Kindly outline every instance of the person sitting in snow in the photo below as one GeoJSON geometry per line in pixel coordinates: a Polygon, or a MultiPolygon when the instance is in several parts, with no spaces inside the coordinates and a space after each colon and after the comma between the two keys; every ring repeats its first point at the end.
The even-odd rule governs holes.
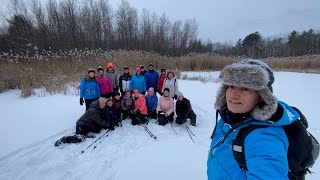
{"type": "Polygon", "coordinates": [[[183,124],[188,120],[186,119],[190,119],[190,123],[192,126],[196,126],[196,115],[193,110],[192,108],[189,100],[183,96],[182,92],[178,91],[177,94],[176,93],[178,99],[176,103],[176,115],[177,113],[176,122],[178,124],[183,124]]]}
{"type": "Polygon", "coordinates": [[[124,96],[122,100],[122,106],[121,104],[122,109],[122,113],[123,115],[122,120],[125,120],[129,115],[134,106],[133,98],[131,94],[131,92],[128,88],[126,91],[125,89],[125,93],[124,96]]]}
{"type": "Polygon", "coordinates": [[[93,69],[89,69],[87,73],[86,77],[83,78],[80,83],[80,105],[82,106],[85,101],[86,107],[86,111],[90,108],[90,104],[94,101],[98,99],[100,96],[100,88],[98,83],[95,78],[95,70],[93,69]]]}
{"type": "Polygon", "coordinates": [[[144,95],[139,93],[140,92],[136,89],[134,89],[133,92],[134,98],[133,96],[134,103],[134,107],[130,114],[130,118],[132,119],[132,125],[136,125],[142,123],[146,123],[147,108],[146,104],[146,100],[144,95]]]}
{"type": "Polygon", "coordinates": [[[156,95],[154,91],[154,88],[152,87],[151,86],[148,90],[148,92],[146,96],[146,101],[148,112],[148,113],[147,117],[153,119],[157,119],[157,114],[156,110],[158,101],[158,97],[156,95]]]}
{"type": "Polygon", "coordinates": [[[174,112],[174,102],[172,98],[170,96],[170,92],[169,88],[164,88],[163,95],[159,99],[157,107],[158,120],[158,124],[161,125],[165,125],[169,122],[171,123],[173,122],[174,112]]]}
{"type": "Polygon", "coordinates": [[[64,143],[77,143],[83,141],[87,136],[91,137],[93,135],[90,133],[98,133],[103,129],[111,128],[110,120],[109,122],[105,118],[105,109],[107,101],[107,99],[103,97],[101,97],[97,100],[92,102],[89,109],[80,117],[76,123],[76,135],[72,136],[65,136],[60,139],[56,141],[55,146],[58,146],[64,143]]]}
{"type": "Polygon", "coordinates": [[[109,128],[110,130],[114,130],[114,127],[119,125],[118,117],[117,114],[116,110],[113,105],[113,101],[110,97],[108,100],[107,98],[107,104],[105,110],[105,121],[109,123],[109,128]]]}
{"type": "Polygon", "coordinates": [[[114,94],[112,100],[114,109],[116,110],[117,120],[119,123],[121,120],[121,116],[122,110],[121,103],[122,105],[121,101],[121,97],[119,92],[114,92],[114,94]]]}

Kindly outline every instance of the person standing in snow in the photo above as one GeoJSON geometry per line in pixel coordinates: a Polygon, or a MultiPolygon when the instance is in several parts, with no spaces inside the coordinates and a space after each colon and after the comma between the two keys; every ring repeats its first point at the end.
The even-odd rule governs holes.
{"type": "Polygon", "coordinates": [[[112,96],[112,92],[113,90],[112,85],[108,77],[104,75],[104,70],[100,65],[97,70],[98,74],[96,77],[96,79],[98,83],[99,84],[101,97],[110,98],[112,96]]]}
{"type": "Polygon", "coordinates": [[[113,90],[113,92],[117,92],[119,88],[118,85],[118,78],[117,74],[116,74],[112,63],[111,62],[107,63],[107,65],[106,76],[108,77],[112,84],[113,90]]]}
{"type": "Polygon", "coordinates": [[[170,94],[170,90],[169,88],[165,88],[163,92],[163,96],[160,97],[157,105],[158,123],[159,125],[163,125],[163,126],[167,124],[168,122],[172,123],[173,122],[174,112],[174,102],[172,98],[171,98],[169,94],[170,94]]]}
{"type": "Polygon", "coordinates": [[[273,72],[267,64],[257,60],[245,60],[226,66],[221,72],[219,77],[221,81],[222,85],[218,91],[216,98],[215,107],[221,118],[216,124],[212,136],[212,140],[207,162],[207,175],[209,180],[222,179],[288,179],[288,174],[289,170],[287,157],[288,145],[288,139],[281,125],[288,125],[295,121],[299,118],[299,114],[291,107],[285,103],[277,100],[273,93],[272,85],[274,81],[274,77],[273,72]],[[244,142],[244,153],[246,162],[247,170],[242,170],[235,159],[233,152],[233,141],[241,129],[254,124],[264,125],[267,127],[256,129],[247,135],[244,142]]]}
{"type": "Polygon", "coordinates": [[[163,93],[165,88],[168,88],[170,91],[170,95],[168,95],[174,99],[177,99],[176,93],[178,92],[178,82],[173,71],[168,71],[167,74],[167,76],[163,83],[162,92],[163,93]]]}
{"type": "Polygon", "coordinates": [[[90,108],[90,104],[94,101],[98,99],[100,96],[100,88],[98,83],[95,78],[95,70],[91,69],[89,69],[87,74],[86,77],[83,78],[80,83],[80,105],[82,106],[85,101],[86,107],[86,111],[90,108]]]}
{"type": "Polygon", "coordinates": [[[157,119],[157,114],[156,110],[158,102],[158,98],[154,91],[154,88],[152,87],[151,86],[148,90],[148,92],[146,96],[146,101],[148,112],[148,113],[147,117],[153,119],[157,119]]]}
{"type": "Polygon", "coordinates": [[[149,67],[148,71],[145,73],[144,77],[146,82],[146,89],[149,89],[151,87],[156,90],[157,88],[158,80],[159,76],[158,72],[154,69],[154,65],[151,63],[150,62],[149,67]]]}
{"type": "Polygon", "coordinates": [[[144,76],[146,72],[144,65],[140,65],[141,75],[144,76]]]}
{"type": "Polygon", "coordinates": [[[122,120],[124,120],[128,117],[131,112],[131,110],[133,110],[134,105],[133,98],[131,94],[131,92],[128,88],[125,92],[125,94],[122,100],[122,110],[123,116],[122,120]]]}
{"type": "Polygon", "coordinates": [[[55,142],[55,146],[60,146],[61,144],[68,143],[77,143],[81,142],[87,137],[93,137],[92,133],[98,133],[103,129],[111,128],[111,124],[105,119],[105,109],[107,101],[107,99],[103,97],[100,97],[99,99],[92,102],[89,109],[80,117],[76,123],[76,135],[72,136],[65,136],[55,142]]]}
{"type": "Polygon", "coordinates": [[[136,68],[136,73],[132,78],[130,82],[129,88],[132,92],[135,88],[136,89],[143,94],[145,94],[146,89],[145,78],[141,75],[141,71],[139,67],[136,68]]]}
{"type": "Polygon", "coordinates": [[[130,85],[130,81],[132,77],[129,72],[129,69],[126,65],[124,68],[124,72],[119,78],[119,85],[122,98],[125,94],[125,90],[131,88],[129,87],[130,85]]]}
{"type": "Polygon", "coordinates": [[[137,125],[141,123],[146,123],[147,108],[146,104],[146,100],[144,95],[139,93],[139,90],[135,89],[134,88],[133,93],[134,107],[130,114],[130,118],[132,119],[132,125],[137,125]]]}
{"type": "Polygon", "coordinates": [[[157,91],[161,96],[162,94],[163,83],[166,77],[166,70],[167,69],[163,68],[161,69],[161,73],[158,80],[157,89],[157,91]]]}
{"type": "Polygon", "coordinates": [[[121,116],[122,110],[121,103],[122,105],[121,101],[121,97],[119,92],[115,92],[113,98],[112,97],[113,105],[114,109],[116,110],[117,120],[119,123],[121,120],[121,116]]]}
{"type": "Polygon", "coordinates": [[[192,126],[196,126],[196,115],[193,110],[191,106],[190,101],[186,98],[184,96],[182,93],[183,92],[178,91],[177,94],[176,93],[178,99],[176,103],[176,115],[177,113],[176,122],[178,124],[183,124],[188,120],[186,119],[190,119],[190,123],[192,126]]]}

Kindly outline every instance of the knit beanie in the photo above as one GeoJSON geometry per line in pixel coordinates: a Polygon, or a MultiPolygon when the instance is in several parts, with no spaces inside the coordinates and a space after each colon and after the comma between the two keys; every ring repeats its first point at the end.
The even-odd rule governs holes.
{"type": "Polygon", "coordinates": [[[95,73],[95,70],[93,69],[88,69],[87,74],[91,73],[91,72],[95,73]]]}
{"type": "Polygon", "coordinates": [[[101,71],[100,70],[104,71],[103,67],[101,66],[100,65],[97,69],[97,72],[101,71]]]}
{"type": "Polygon", "coordinates": [[[176,93],[177,97],[181,97],[180,96],[184,97],[183,93],[180,91],[179,91],[176,93]]]}
{"type": "Polygon", "coordinates": [[[258,60],[247,59],[239,62],[228,65],[222,70],[219,77],[222,85],[218,91],[216,98],[215,107],[217,109],[225,108],[227,104],[226,99],[226,91],[229,86],[237,86],[254,90],[258,93],[264,103],[255,107],[251,112],[252,117],[257,120],[265,121],[271,118],[271,117],[276,111],[278,106],[278,102],[277,98],[273,94],[273,90],[272,85],[274,81],[274,77],[273,72],[269,66],[263,62],[258,60]]]}

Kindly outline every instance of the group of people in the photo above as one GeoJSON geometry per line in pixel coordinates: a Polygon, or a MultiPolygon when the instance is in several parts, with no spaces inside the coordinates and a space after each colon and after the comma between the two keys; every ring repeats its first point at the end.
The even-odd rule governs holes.
{"type": "Polygon", "coordinates": [[[159,125],[165,125],[174,121],[174,114],[176,111],[176,124],[185,124],[189,118],[191,126],[196,126],[196,115],[193,110],[190,102],[178,89],[178,83],[173,71],[167,71],[162,67],[160,77],[153,64],[149,64],[148,71],[144,71],[144,66],[136,67],[133,77],[129,72],[129,68],[124,66],[123,73],[118,79],[114,69],[113,64],[108,62],[106,73],[100,65],[97,69],[97,74],[94,69],[89,69],[86,76],[80,81],[80,105],[86,104],[86,111],[77,122],[76,131],[76,135],[58,142],[56,144],[67,143],[81,142],[88,134],[100,132],[102,128],[114,130],[115,126],[119,126],[122,120],[130,118],[132,125],[137,125],[142,123],[146,123],[150,119],[156,119],[159,125]],[[175,100],[177,106],[174,108],[175,100]]]}

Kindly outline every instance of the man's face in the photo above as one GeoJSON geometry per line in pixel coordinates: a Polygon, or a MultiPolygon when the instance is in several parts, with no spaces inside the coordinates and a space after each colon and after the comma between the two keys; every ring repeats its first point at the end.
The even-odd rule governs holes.
{"type": "Polygon", "coordinates": [[[154,70],[154,67],[153,66],[149,66],[149,70],[154,70]]]}
{"type": "Polygon", "coordinates": [[[234,113],[247,113],[254,109],[260,101],[261,99],[256,91],[250,89],[234,86],[229,86],[226,92],[226,96],[227,106],[230,111],[234,113]]]}
{"type": "Polygon", "coordinates": [[[106,105],[106,101],[101,99],[99,99],[99,106],[102,110],[106,105]]]}
{"type": "Polygon", "coordinates": [[[184,97],[182,96],[178,96],[178,98],[181,102],[182,101],[184,97]]]}
{"type": "Polygon", "coordinates": [[[173,78],[173,74],[171,73],[169,73],[168,76],[169,79],[172,79],[173,78]]]}
{"type": "Polygon", "coordinates": [[[128,69],[124,69],[124,73],[128,73],[130,71],[128,69]]]}

